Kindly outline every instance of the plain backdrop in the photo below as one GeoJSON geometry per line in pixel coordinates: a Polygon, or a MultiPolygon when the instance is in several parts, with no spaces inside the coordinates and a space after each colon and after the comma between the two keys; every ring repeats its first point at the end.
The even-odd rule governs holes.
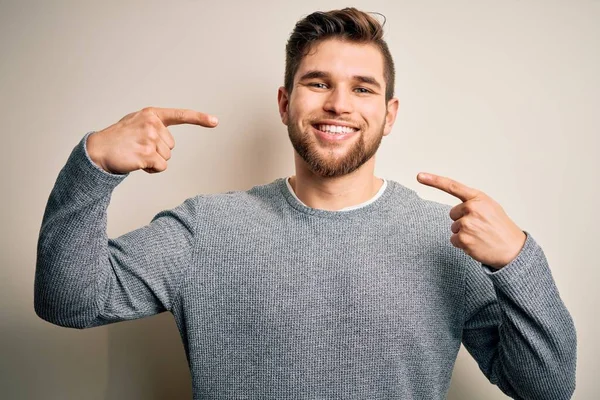
{"type": "MultiPolygon", "coordinates": [[[[355,1],[306,0],[293,2],[260,0],[252,1],[0,1],[0,99],[1,154],[0,397],[4,399],[162,399],[191,398],[191,382],[180,337],[170,313],[88,330],[61,329],[38,318],[33,311],[33,287],[38,233],[48,195],[71,150],[86,132],[106,128],[127,114],[147,106],[190,108],[218,115],[221,124],[214,131],[189,125],[171,128],[177,143],[167,171],[156,175],[134,172],[115,190],[109,210],[108,236],[114,237],[146,224],[159,210],[174,207],[195,194],[242,190],[293,174],[293,151],[277,111],[276,96],[283,79],[286,40],[296,21],[314,11],[353,6],[363,10],[380,12],[387,18],[385,37],[395,58],[400,109],[392,134],[384,139],[377,156],[376,175],[398,181],[428,199],[455,205],[460,200],[416,182],[416,172],[426,171],[450,177],[481,190],[499,202],[520,227],[529,231],[544,249],[561,296],[574,319],[578,335],[577,399],[598,398],[600,361],[598,295],[600,106],[600,1],[516,1],[355,1]]],[[[502,399],[506,397],[486,380],[469,354],[461,347],[448,399],[502,399]]]]}

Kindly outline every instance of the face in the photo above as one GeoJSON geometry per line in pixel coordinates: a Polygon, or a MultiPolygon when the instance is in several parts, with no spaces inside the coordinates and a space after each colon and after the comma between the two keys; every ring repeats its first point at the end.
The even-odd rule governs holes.
{"type": "Polygon", "coordinates": [[[292,144],[298,155],[312,172],[323,177],[336,177],[349,174],[369,162],[374,162],[374,156],[384,136],[390,133],[397,111],[398,99],[385,100],[384,61],[380,50],[372,44],[359,44],[333,39],[328,39],[313,46],[308,55],[304,57],[296,73],[291,95],[282,87],[278,93],[279,108],[283,123],[288,126],[288,133],[292,144]]]}

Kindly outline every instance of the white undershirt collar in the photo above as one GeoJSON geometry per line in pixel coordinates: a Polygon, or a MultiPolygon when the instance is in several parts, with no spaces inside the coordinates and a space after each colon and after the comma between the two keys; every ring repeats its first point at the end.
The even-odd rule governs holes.
{"type": "MultiPolygon", "coordinates": [[[[372,203],[378,199],[382,195],[385,190],[387,186],[387,181],[383,178],[383,183],[381,187],[377,193],[371,199],[357,205],[346,207],[342,209],[335,211],[349,211],[361,208],[366,206],[372,203]]],[[[290,176],[286,180],[286,185],[288,189],[291,194],[298,202],[307,207],[309,207],[300,200],[296,195],[294,191],[289,182],[290,176]]]]}

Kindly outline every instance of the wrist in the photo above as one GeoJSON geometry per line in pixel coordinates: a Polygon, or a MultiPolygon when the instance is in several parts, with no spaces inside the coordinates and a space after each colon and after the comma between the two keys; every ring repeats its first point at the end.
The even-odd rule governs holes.
{"type": "Polygon", "coordinates": [[[100,146],[98,142],[99,136],[99,132],[92,132],[87,138],[85,144],[85,149],[91,162],[106,172],[112,173],[110,170],[106,168],[102,158],[100,150],[100,146]]]}

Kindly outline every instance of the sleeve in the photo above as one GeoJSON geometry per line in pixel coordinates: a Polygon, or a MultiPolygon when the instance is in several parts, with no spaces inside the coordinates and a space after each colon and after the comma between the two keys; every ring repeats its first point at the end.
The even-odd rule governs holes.
{"type": "Polygon", "coordinates": [[[570,399],[575,389],[576,351],[577,344],[575,327],[571,316],[560,298],[543,251],[530,234],[525,232],[527,236],[525,244],[516,258],[503,268],[494,272],[481,264],[469,266],[466,277],[465,312],[462,342],[469,353],[474,357],[485,376],[506,394],[516,399],[570,399]]]}
{"type": "Polygon", "coordinates": [[[47,204],[39,234],[34,289],[34,308],[40,318],[57,325],[81,329],[126,320],[135,319],[170,310],[176,297],[182,275],[192,259],[197,211],[197,198],[190,198],[174,209],[158,213],[149,224],[115,239],[109,239],[106,232],[107,210],[113,189],[127,176],[109,174],[94,164],[89,157],[85,146],[89,132],[73,150],[66,164],[59,174],[47,204]]]}

